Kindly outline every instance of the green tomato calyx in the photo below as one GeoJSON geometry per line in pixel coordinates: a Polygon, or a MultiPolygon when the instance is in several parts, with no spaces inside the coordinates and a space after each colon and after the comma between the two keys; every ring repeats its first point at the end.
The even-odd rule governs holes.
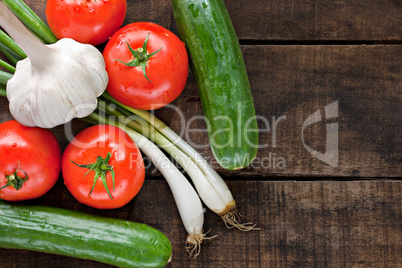
{"type": "Polygon", "coordinates": [[[113,190],[115,190],[115,172],[112,165],[108,165],[111,157],[111,153],[109,152],[108,152],[106,157],[104,158],[100,156],[98,156],[96,162],[89,164],[87,164],[83,165],[75,163],[72,159],[71,162],[80,167],[89,169],[84,176],[85,177],[90,171],[94,171],[95,173],[93,184],[91,190],[90,189],[89,196],[90,196],[95,186],[98,179],[100,178],[104,187],[108,194],[111,200],[113,200],[113,198],[110,192],[109,188],[107,184],[106,177],[107,172],[110,172],[112,176],[113,186],[113,190]]]}
{"type": "Polygon", "coordinates": [[[7,183],[2,187],[0,189],[1,190],[3,189],[11,186],[15,188],[14,189],[18,191],[19,190],[23,187],[24,184],[29,178],[26,172],[22,170],[20,170],[20,163],[18,160],[18,166],[14,173],[10,175],[5,176],[5,180],[7,180],[7,183]],[[24,175],[24,177],[22,177],[18,175],[18,171],[22,172],[24,175]]]}
{"type": "Polygon", "coordinates": [[[147,35],[147,36],[142,46],[135,50],[131,47],[127,41],[125,41],[129,49],[132,54],[133,58],[134,59],[129,62],[124,62],[118,59],[114,59],[129,67],[136,67],[140,66],[142,68],[143,74],[148,81],[152,83],[152,82],[148,77],[146,71],[146,67],[148,60],[162,49],[162,47],[156,51],[149,54],[147,52],[147,47],[149,36],[149,31],[147,35]]]}

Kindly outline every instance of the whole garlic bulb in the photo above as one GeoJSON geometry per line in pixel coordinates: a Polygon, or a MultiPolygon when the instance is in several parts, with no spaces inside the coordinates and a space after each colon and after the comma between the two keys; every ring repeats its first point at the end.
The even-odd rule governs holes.
{"type": "Polygon", "coordinates": [[[51,128],[68,122],[77,117],[82,118],[92,113],[96,107],[97,99],[105,90],[108,82],[108,78],[103,57],[100,51],[92,45],[82,44],[71,39],[62,39],[51,45],[45,45],[29,32],[25,27],[4,4],[0,1],[0,19],[1,25],[24,51],[29,56],[18,62],[13,76],[7,83],[6,89],[11,115],[20,123],[27,126],[36,126],[46,128],[51,128]]]}
{"type": "Polygon", "coordinates": [[[26,126],[37,126],[47,128],[51,128],[55,126],[69,122],[76,117],[80,118],[88,116],[96,108],[97,98],[105,91],[108,81],[108,77],[105,69],[105,65],[102,54],[93,46],[79,43],[71,39],[62,39],[54,44],[46,46],[53,51],[42,62],[41,66],[35,66],[29,57],[17,63],[16,70],[13,77],[7,82],[7,97],[10,103],[10,112],[17,121],[26,126]]]}

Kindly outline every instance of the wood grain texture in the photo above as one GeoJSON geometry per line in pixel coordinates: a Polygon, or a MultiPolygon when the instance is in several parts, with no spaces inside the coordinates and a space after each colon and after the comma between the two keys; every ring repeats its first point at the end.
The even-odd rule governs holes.
{"type": "Polygon", "coordinates": [[[310,182],[260,183],[260,207],[267,203],[268,209],[260,209],[260,220],[266,224],[261,237],[261,245],[267,245],[266,251],[262,254],[263,267],[398,267],[401,263],[402,240],[400,235],[401,221],[401,183],[376,181],[372,183],[364,181],[347,182],[343,181],[330,181],[320,182],[310,182]]]}
{"type": "MultiPolygon", "coordinates": [[[[356,0],[342,0],[338,1],[324,0],[287,0],[277,1],[255,0],[244,1],[238,0],[227,0],[225,2],[237,34],[240,40],[275,41],[354,41],[397,41],[402,39],[402,6],[399,0],[372,0],[363,2],[356,0]]],[[[176,32],[170,1],[160,1],[128,0],[127,16],[124,24],[139,21],[150,21],[161,25],[176,32]]],[[[26,2],[41,18],[45,19],[45,0],[27,0],[26,2]]]]}
{"type": "Polygon", "coordinates": [[[255,0],[245,1],[231,0],[225,2],[230,13],[237,33],[241,39],[258,40],[296,40],[300,41],[325,40],[364,41],[373,40],[401,40],[402,27],[400,22],[402,19],[401,2],[397,0],[389,0],[385,1],[377,0],[370,1],[344,0],[337,1],[315,0],[289,0],[275,1],[255,0]]]}
{"type": "MultiPolygon", "coordinates": [[[[179,219],[178,213],[169,189],[164,180],[147,180],[139,195],[125,207],[116,210],[100,211],[78,204],[60,183],[45,196],[34,202],[102,215],[143,222],[161,230],[171,239],[173,246],[173,260],[167,267],[229,267],[233,268],[282,267],[399,267],[402,262],[402,238],[400,234],[402,226],[402,183],[398,181],[385,181],[381,180],[367,181],[313,181],[309,182],[283,181],[260,182],[256,181],[230,181],[228,184],[234,195],[243,218],[257,223],[261,230],[248,232],[227,229],[216,215],[207,210],[205,214],[205,229],[211,237],[218,234],[217,238],[203,242],[201,255],[196,259],[190,259],[184,249],[185,231],[179,219]]],[[[42,253],[18,250],[2,249],[0,253],[0,267],[30,268],[35,267],[111,267],[94,262],[42,253]]]]}

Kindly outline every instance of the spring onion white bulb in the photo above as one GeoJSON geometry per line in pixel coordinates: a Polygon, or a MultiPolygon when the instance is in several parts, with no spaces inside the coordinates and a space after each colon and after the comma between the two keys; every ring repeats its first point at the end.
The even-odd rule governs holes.
{"type": "MultiPolygon", "coordinates": [[[[225,224],[229,228],[237,228],[242,231],[257,230],[254,223],[242,223],[241,218],[237,210],[234,198],[226,183],[221,177],[199,153],[159,119],[147,111],[134,109],[124,105],[115,100],[105,93],[103,97],[123,108],[125,119],[125,124],[140,132],[145,136],[152,140],[160,146],[176,160],[180,165],[189,175],[200,197],[206,206],[214,212],[220,215],[225,224]],[[139,118],[132,117],[128,112],[136,114],[139,118]]],[[[109,110],[108,112],[121,117],[118,113],[109,110]]]]}
{"type": "Polygon", "coordinates": [[[81,118],[90,115],[96,106],[97,99],[105,90],[108,82],[108,78],[103,57],[98,49],[90,45],[79,43],[71,39],[62,39],[51,45],[45,45],[30,32],[4,4],[0,1],[0,24],[24,51],[29,56],[18,62],[13,76],[7,83],[6,88],[10,111],[14,118],[22,124],[28,126],[35,126],[49,128],[66,123],[75,117],[81,118]]]}
{"type": "Polygon", "coordinates": [[[126,127],[126,131],[144,154],[154,163],[166,180],[171,190],[183,224],[188,234],[186,242],[189,253],[195,257],[199,254],[200,247],[204,237],[203,231],[204,219],[204,211],[200,198],[197,193],[182,173],[177,168],[163,153],[158,147],[143,136],[126,127]],[[137,134],[142,137],[137,138],[137,134]]]}
{"type": "Polygon", "coordinates": [[[226,183],[222,178],[209,164],[200,154],[173,131],[162,122],[147,111],[138,110],[139,114],[144,116],[140,118],[150,118],[149,122],[156,123],[155,130],[159,130],[152,134],[154,141],[172,156],[183,168],[189,175],[197,191],[205,205],[214,212],[221,216],[222,219],[228,228],[237,228],[242,231],[257,230],[254,223],[242,223],[236,207],[236,203],[231,192],[226,183]]]}

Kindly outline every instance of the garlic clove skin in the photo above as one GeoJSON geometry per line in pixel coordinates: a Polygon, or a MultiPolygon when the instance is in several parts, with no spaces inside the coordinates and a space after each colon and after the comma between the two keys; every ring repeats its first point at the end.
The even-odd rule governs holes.
{"type": "Polygon", "coordinates": [[[26,126],[36,126],[44,128],[52,128],[70,121],[74,118],[82,118],[87,116],[95,110],[98,97],[106,90],[108,78],[103,57],[100,51],[92,45],[79,43],[72,39],[64,38],[51,45],[46,45],[46,52],[41,59],[32,61],[29,57],[18,62],[14,76],[8,81],[6,89],[11,115],[20,123],[26,126]]]}

